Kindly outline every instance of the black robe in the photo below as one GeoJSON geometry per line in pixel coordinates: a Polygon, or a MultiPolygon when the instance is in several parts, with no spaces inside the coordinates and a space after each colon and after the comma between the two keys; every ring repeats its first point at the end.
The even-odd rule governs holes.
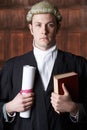
{"type": "MultiPolygon", "coordinates": [[[[87,128],[87,117],[85,117],[78,122],[80,123],[73,123],[70,118],[69,115],[69,113],[63,113],[59,115],[59,114],[55,112],[50,102],[50,99],[51,93],[53,90],[53,75],[57,74],[62,73],[73,71],[78,73],[79,77],[79,98],[78,103],[84,104],[83,105],[87,115],[87,61],[85,58],[78,56],[76,56],[72,54],[58,50],[58,55],[55,62],[50,80],[48,86],[47,90],[45,91],[42,83],[41,78],[39,74],[38,69],[36,69],[36,72],[34,85],[35,99],[34,104],[32,108],[31,115],[31,117],[27,119],[21,118],[19,115],[19,113],[16,113],[16,116],[13,122],[11,123],[5,122],[3,117],[2,108],[3,104],[11,100],[20,92],[22,83],[22,73],[23,65],[29,65],[33,66],[37,68],[37,66],[34,55],[33,56],[33,51],[30,52],[21,56],[16,57],[9,60],[6,63],[2,69],[0,83],[0,125],[2,128],[0,130],[83,130],[87,128]]],[[[50,67],[49,70],[50,72],[50,67]]]]}

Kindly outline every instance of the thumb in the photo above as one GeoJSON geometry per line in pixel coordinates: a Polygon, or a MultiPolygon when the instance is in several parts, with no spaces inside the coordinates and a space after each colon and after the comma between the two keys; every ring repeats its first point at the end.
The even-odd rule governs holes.
{"type": "Polygon", "coordinates": [[[69,93],[67,89],[64,84],[63,82],[62,84],[62,88],[64,92],[64,95],[68,95],[69,93]]]}

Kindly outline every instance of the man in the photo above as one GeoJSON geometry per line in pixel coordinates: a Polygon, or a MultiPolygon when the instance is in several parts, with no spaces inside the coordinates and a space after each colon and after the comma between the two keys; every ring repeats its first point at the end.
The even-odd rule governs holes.
{"type": "Polygon", "coordinates": [[[61,15],[55,6],[51,3],[46,1],[42,1],[42,2],[35,4],[28,13],[27,15],[27,19],[30,31],[33,36],[33,50],[30,52],[21,56],[16,57],[11,59],[7,61],[2,70],[1,74],[0,97],[0,119],[2,123],[3,127],[3,130],[59,130],[69,130],[67,129],[76,130],[82,130],[86,127],[87,129],[87,61],[84,57],[76,56],[70,53],[64,52],[56,48],[56,35],[58,31],[60,25],[61,19],[61,15]],[[72,71],[78,73],[79,79],[79,99],[77,103],[72,100],[70,95],[64,84],[62,86],[64,93],[64,95],[60,95],[53,92],[53,75],[61,73],[71,72],[72,71]],[[20,93],[21,89],[22,79],[22,70],[24,65],[28,65],[36,67],[36,72],[33,92],[23,95],[20,93]],[[30,107],[31,109],[31,113],[30,118],[21,118],[18,113],[28,110],[30,107]]]}

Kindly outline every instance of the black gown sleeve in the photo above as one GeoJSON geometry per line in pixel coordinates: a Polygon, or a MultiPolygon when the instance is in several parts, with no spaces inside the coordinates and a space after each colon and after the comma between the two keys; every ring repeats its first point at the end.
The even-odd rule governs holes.
{"type": "MultiPolygon", "coordinates": [[[[0,75],[0,121],[1,125],[0,125],[3,129],[3,125],[5,122],[3,112],[3,105],[7,102],[11,100],[11,96],[12,82],[11,83],[12,79],[12,74],[11,76],[12,73],[13,63],[12,59],[10,63],[8,60],[2,69],[1,68],[0,75]]],[[[2,130],[1,128],[0,130],[2,130]]]]}

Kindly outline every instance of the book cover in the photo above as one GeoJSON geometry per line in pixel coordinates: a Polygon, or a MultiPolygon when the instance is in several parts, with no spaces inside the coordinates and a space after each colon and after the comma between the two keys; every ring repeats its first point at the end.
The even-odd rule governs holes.
{"type": "Polygon", "coordinates": [[[68,73],[60,74],[56,75],[55,74],[53,78],[54,86],[54,92],[59,94],[62,95],[64,94],[62,87],[62,83],[64,83],[65,86],[69,92],[72,99],[72,100],[77,102],[78,100],[79,93],[78,88],[78,74],[74,72],[70,72],[68,73]]]}

